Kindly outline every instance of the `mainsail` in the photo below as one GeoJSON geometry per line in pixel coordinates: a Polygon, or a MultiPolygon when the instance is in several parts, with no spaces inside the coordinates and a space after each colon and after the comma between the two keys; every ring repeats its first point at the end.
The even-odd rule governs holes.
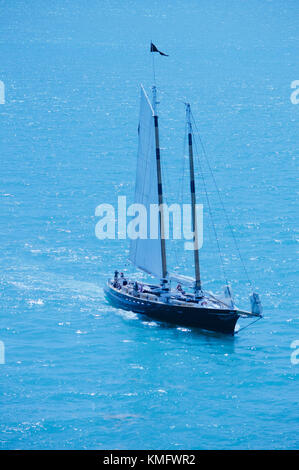
{"type": "Polygon", "coordinates": [[[140,115],[138,131],[139,135],[136,181],[135,196],[135,203],[141,204],[146,208],[147,214],[147,239],[138,238],[134,240],[131,239],[130,256],[130,260],[139,268],[161,279],[163,276],[162,249],[160,235],[160,225],[158,231],[159,237],[155,239],[150,238],[150,204],[159,204],[156,146],[155,127],[155,113],[144,89],[141,85],[140,115]]]}

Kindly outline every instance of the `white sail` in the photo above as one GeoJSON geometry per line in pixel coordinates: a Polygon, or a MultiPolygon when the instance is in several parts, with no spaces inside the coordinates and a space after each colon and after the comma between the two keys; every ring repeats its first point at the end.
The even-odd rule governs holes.
{"type": "Polygon", "coordinates": [[[156,151],[155,134],[154,111],[143,87],[141,85],[140,117],[138,130],[139,136],[135,196],[135,203],[143,204],[147,211],[147,239],[138,238],[131,241],[130,254],[130,260],[139,268],[159,278],[162,278],[162,260],[161,243],[160,239],[150,239],[150,226],[149,222],[150,214],[150,204],[159,204],[157,173],[156,151]]]}

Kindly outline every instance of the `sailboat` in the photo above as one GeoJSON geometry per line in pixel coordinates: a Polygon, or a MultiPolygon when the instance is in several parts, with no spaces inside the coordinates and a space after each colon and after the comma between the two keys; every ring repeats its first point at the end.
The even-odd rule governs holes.
{"type": "Polygon", "coordinates": [[[140,114],[138,130],[138,150],[135,195],[135,202],[144,205],[149,212],[151,204],[158,204],[159,208],[158,234],[156,238],[138,238],[131,240],[130,255],[131,262],[138,268],[157,279],[156,283],[149,283],[128,279],[116,269],[113,277],[107,281],[105,288],[105,295],[110,304],[116,308],[132,311],[158,322],[192,328],[197,328],[234,335],[238,318],[254,318],[255,321],[262,317],[262,307],[258,293],[251,294],[251,311],[240,310],[235,305],[229,284],[225,286],[224,296],[218,296],[206,291],[202,286],[199,257],[196,211],[196,194],[193,149],[193,130],[190,104],[186,102],[186,113],[188,140],[189,172],[193,236],[194,278],[171,273],[168,271],[164,230],[163,191],[161,165],[161,156],[159,140],[159,126],[157,110],[157,89],[155,85],[152,89],[153,95],[152,103],[144,89],[141,85],[140,114]],[[180,282],[176,288],[172,288],[172,281],[180,282]]]}

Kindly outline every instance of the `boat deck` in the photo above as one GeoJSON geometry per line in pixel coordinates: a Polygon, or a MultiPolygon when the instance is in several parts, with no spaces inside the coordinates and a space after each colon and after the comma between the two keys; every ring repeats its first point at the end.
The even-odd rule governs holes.
{"type": "Polygon", "coordinates": [[[221,307],[213,301],[205,296],[199,300],[191,299],[185,299],[181,300],[170,292],[165,292],[152,293],[155,289],[155,285],[147,292],[137,292],[134,288],[134,284],[130,284],[123,286],[118,285],[114,286],[114,282],[109,280],[105,289],[105,294],[107,299],[114,307],[135,312],[160,322],[221,332],[223,333],[234,334],[235,325],[239,317],[238,310],[221,307]]]}
{"type": "Polygon", "coordinates": [[[126,285],[124,285],[120,282],[115,283],[111,279],[108,283],[109,287],[117,293],[120,293],[130,297],[134,300],[149,301],[152,303],[191,307],[218,310],[230,311],[234,310],[228,305],[212,296],[210,293],[206,293],[199,299],[195,299],[194,295],[187,293],[181,293],[175,290],[170,290],[164,294],[161,293],[160,286],[156,286],[152,285],[139,283],[140,288],[138,291],[134,290],[134,282],[128,280],[126,285]]]}

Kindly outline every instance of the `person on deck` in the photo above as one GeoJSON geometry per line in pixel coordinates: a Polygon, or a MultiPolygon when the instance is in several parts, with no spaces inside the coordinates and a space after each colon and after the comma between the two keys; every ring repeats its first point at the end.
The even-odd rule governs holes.
{"type": "Polygon", "coordinates": [[[182,288],[181,284],[178,284],[176,288],[176,289],[180,294],[184,295],[185,293],[185,292],[182,288]]]}
{"type": "Polygon", "coordinates": [[[114,287],[116,288],[119,283],[118,282],[118,272],[119,271],[115,270],[114,275],[113,287],[114,287]]]}
{"type": "Polygon", "coordinates": [[[125,277],[124,276],[123,272],[121,272],[120,275],[120,282],[121,286],[125,286],[127,285],[127,281],[125,277]]]}

